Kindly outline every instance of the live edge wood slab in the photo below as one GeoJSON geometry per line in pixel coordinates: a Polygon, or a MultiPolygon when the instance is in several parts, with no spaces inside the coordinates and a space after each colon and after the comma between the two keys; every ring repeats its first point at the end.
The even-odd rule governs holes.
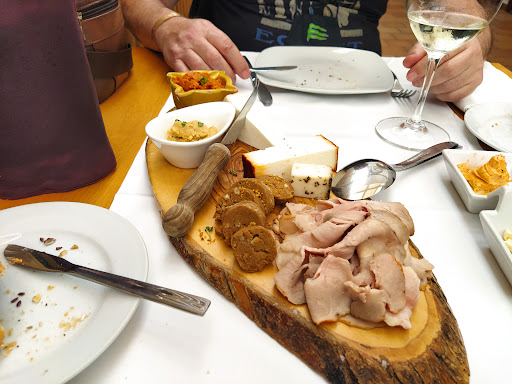
{"type": "MultiPolygon", "coordinates": [[[[275,288],[273,277],[277,270],[273,265],[257,273],[244,273],[238,266],[229,247],[212,232],[210,240],[205,228],[214,226],[215,202],[230,185],[243,176],[241,155],[254,149],[242,142],[235,142],[230,148],[232,155],[228,164],[218,177],[211,195],[205,204],[196,214],[193,226],[186,236],[179,238],[168,237],[183,258],[205,279],[269,335],[329,381],[335,383],[468,383],[470,373],[464,344],[457,324],[441,288],[434,277],[420,296],[420,300],[411,317],[412,328],[407,330],[397,327],[388,327],[364,330],[340,322],[317,326],[311,320],[305,304],[297,306],[288,302],[275,288]]],[[[195,170],[176,169],[166,161],[152,142],[148,140],[146,151],[147,166],[152,187],[162,215],[175,204],[181,188],[195,170]]],[[[412,244],[412,253],[421,258],[418,249],[412,244]]]]}

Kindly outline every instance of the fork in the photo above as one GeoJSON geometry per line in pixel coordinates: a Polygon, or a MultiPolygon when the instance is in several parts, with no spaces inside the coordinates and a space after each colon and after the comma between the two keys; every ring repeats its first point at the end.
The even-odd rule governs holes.
{"type": "Polygon", "coordinates": [[[391,91],[391,95],[392,97],[403,98],[408,98],[414,95],[418,91],[414,90],[405,90],[400,84],[397,77],[393,71],[391,71],[394,78],[394,81],[393,86],[391,91]]]}

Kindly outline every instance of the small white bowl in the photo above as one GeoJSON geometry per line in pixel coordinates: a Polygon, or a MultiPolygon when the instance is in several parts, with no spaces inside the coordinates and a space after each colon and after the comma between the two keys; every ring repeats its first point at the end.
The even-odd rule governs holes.
{"type": "Polygon", "coordinates": [[[470,167],[477,167],[489,161],[491,157],[502,153],[506,159],[508,172],[512,174],[512,154],[492,151],[485,151],[463,150],[449,149],[443,151],[443,155],[447,169],[453,185],[457,191],[469,212],[474,213],[478,213],[483,210],[491,210],[496,208],[499,198],[499,192],[503,187],[497,189],[487,195],[480,195],[475,193],[456,165],[469,161],[470,167]]]}
{"type": "Polygon", "coordinates": [[[146,126],[145,130],[147,135],[160,150],[165,159],[171,164],[179,168],[197,168],[201,163],[209,146],[214,143],[220,142],[223,136],[232,123],[237,109],[231,103],[225,102],[210,102],[196,105],[175,110],[159,116],[150,121],[146,126]],[[191,142],[179,142],[167,140],[167,133],[176,120],[188,121],[197,120],[202,122],[208,126],[214,126],[218,129],[218,133],[211,137],[202,140],[191,142]]]}
{"type": "Polygon", "coordinates": [[[479,215],[483,230],[485,236],[492,253],[509,281],[512,285],[512,253],[507,247],[503,239],[503,233],[507,228],[512,227],[512,187],[503,187],[499,194],[499,202],[496,210],[488,211],[482,211],[479,215]]]}

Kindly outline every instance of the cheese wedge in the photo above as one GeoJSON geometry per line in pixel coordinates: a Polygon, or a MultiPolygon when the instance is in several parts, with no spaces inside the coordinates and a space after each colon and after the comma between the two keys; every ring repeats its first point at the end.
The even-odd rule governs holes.
{"type": "Polygon", "coordinates": [[[328,199],[330,194],[330,190],[333,174],[332,168],[326,165],[293,163],[291,174],[291,183],[293,187],[295,196],[317,199],[328,199]]]}
{"type": "Polygon", "coordinates": [[[291,181],[291,171],[294,163],[327,165],[334,171],[337,169],[338,151],[338,147],[321,135],[317,135],[306,139],[297,139],[289,142],[285,145],[281,145],[243,154],[242,158],[244,173],[244,177],[257,177],[263,175],[275,175],[291,181]]]}
{"type": "MultiPolygon", "coordinates": [[[[245,124],[238,137],[238,140],[246,143],[259,150],[274,146],[282,145],[287,140],[281,130],[263,123],[259,117],[257,104],[249,112],[245,124]]],[[[238,114],[247,100],[247,94],[243,92],[239,92],[237,93],[226,96],[225,101],[229,102],[234,105],[238,114]]]]}
{"type": "Polygon", "coordinates": [[[274,146],[280,145],[285,142],[285,138],[284,138],[279,130],[260,129],[259,127],[247,119],[245,125],[240,134],[238,140],[246,143],[257,149],[265,149],[274,146]]]}

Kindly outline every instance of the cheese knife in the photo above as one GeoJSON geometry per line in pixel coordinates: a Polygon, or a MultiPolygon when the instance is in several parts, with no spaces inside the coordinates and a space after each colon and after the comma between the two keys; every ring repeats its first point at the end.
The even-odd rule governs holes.
{"type": "Polygon", "coordinates": [[[151,301],[170,306],[198,315],[203,316],[210,304],[210,300],[186,293],[158,286],[148,283],[74,264],[61,257],[54,256],[50,254],[14,244],[9,244],[4,251],[4,255],[8,262],[13,265],[17,265],[39,271],[66,273],[126,292],[151,301]]]}
{"type": "Polygon", "coordinates": [[[212,190],[215,181],[220,172],[227,164],[231,156],[230,151],[226,146],[235,142],[245,124],[247,114],[254,103],[260,84],[259,80],[257,79],[253,90],[244,106],[234,121],[221,142],[213,144],[208,148],[203,161],[198,168],[187,181],[181,190],[177,199],[177,203],[166,211],[163,218],[163,227],[166,234],[172,237],[184,237],[193,224],[195,212],[204,205],[212,190]]]}
{"type": "Polygon", "coordinates": [[[243,56],[247,63],[248,63],[249,67],[251,70],[251,81],[254,87],[257,82],[259,82],[259,88],[258,95],[260,100],[264,106],[269,106],[273,103],[273,99],[271,94],[267,87],[259,81],[256,74],[253,70],[253,68],[250,62],[247,57],[243,56]]]}

